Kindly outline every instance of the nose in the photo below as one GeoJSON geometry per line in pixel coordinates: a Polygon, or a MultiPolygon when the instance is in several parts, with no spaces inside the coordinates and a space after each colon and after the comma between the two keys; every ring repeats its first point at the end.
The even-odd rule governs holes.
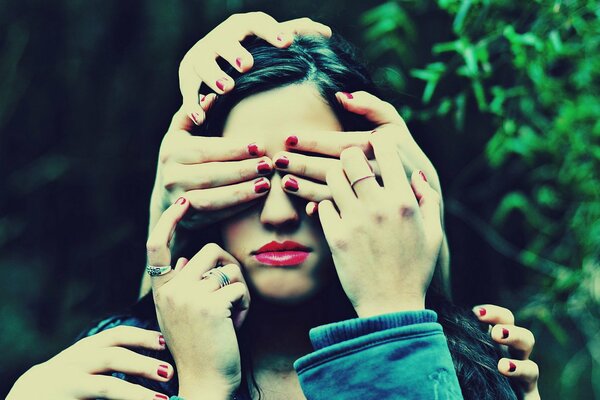
{"type": "Polygon", "coordinates": [[[262,209],[260,213],[260,219],[261,223],[270,229],[280,231],[292,231],[297,228],[300,222],[300,217],[299,208],[296,201],[281,188],[281,174],[277,171],[271,178],[271,187],[267,195],[262,209]]]}

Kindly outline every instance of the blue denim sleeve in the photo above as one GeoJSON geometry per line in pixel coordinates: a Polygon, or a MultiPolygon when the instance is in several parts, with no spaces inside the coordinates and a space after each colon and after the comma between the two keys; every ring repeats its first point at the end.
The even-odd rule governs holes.
{"type": "Polygon", "coordinates": [[[297,360],[294,364],[303,391],[308,400],[329,399],[436,399],[450,400],[463,399],[446,340],[441,327],[437,322],[437,313],[429,310],[386,314],[368,318],[358,318],[325,325],[311,329],[310,338],[315,351],[297,360]]]}

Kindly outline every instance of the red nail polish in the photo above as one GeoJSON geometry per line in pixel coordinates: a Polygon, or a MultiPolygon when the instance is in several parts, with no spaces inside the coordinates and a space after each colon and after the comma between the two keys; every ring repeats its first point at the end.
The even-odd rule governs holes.
{"type": "Polygon", "coordinates": [[[162,377],[165,378],[169,377],[168,376],[168,366],[166,365],[160,365],[158,369],[157,370],[157,374],[162,377]]]}
{"type": "Polygon", "coordinates": [[[502,337],[503,339],[507,339],[509,336],[509,330],[505,328],[502,328],[502,337]]]}
{"type": "Polygon", "coordinates": [[[224,90],[225,86],[226,78],[222,78],[216,81],[216,86],[222,91],[224,90]]]}
{"type": "Polygon", "coordinates": [[[289,190],[295,192],[298,190],[298,183],[295,179],[290,177],[284,184],[284,187],[289,190]]]}
{"type": "Polygon", "coordinates": [[[313,212],[313,215],[318,212],[318,203],[314,203],[313,209],[312,214],[313,212]]]}
{"type": "Polygon", "coordinates": [[[294,135],[290,136],[288,136],[285,143],[286,143],[287,146],[293,146],[297,145],[298,141],[298,137],[294,135]]]}
{"type": "Polygon", "coordinates": [[[248,152],[251,156],[257,156],[258,154],[258,146],[254,143],[252,143],[247,146],[248,152]]]}
{"type": "Polygon", "coordinates": [[[346,99],[353,99],[353,95],[351,93],[345,92],[340,92],[348,98],[346,99]]]}
{"type": "Polygon", "coordinates": [[[191,118],[195,125],[199,126],[201,123],[201,117],[199,113],[195,112],[191,114],[190,113],[190,118],[191,118]]]}
{"type": "Polygon", "coordinates": [[[166,343],[163,335],[160,335],[158,341],[159,339],[159,345],[164,346],[165,346],[165,342],[166,343]]]}
{"type": "Polygon", "coordinates": [[[285,156],[280,156],[275,162],[276,166],[280,168],[287,168],[289,164],[289,159],[285,156]]]}
{"type": "Polygon", "coordinates": [[[485,316],[487,312],[485,308],[479,308],[479,310],[478,311],[480,316],[485,316]]]}
{"type": "Polygon", "coordinates": [[[427,179],[424,173],[420,170],[419,169],[419,174],[424,181],[427,182],[427,179]]]}
{"type": "Polygon", "coordinates": [[[153,400],[168,400],[169,398],[165,395],[156,393],[153,400]]]}
{"type": "Polygon", "coordinates": [[[187,200],[183,197],[180,197],[176,200],[175,204],[182,205],[184,205],[185,204],[187,200]]]}
{"type": "Polygon", "coordinates": [[[265,192],[270,189],[268,188],[270,187],[269,182],[267,179],[262,178],[254,182],[254,189],[255,193],[261,193],[265,192]]]}
{"type": "Polygon", "coordinates": [[[516,365],[511,361],[509,361],[509,372],[514,372],[516,369],[516,365]]]}
{"type": "Polygon", "coordinates": [[[267,173],[271,172],[271,167],[266,161],[262,160],[258,162],[257,167],[257,172],[260,173],[267,173]]]}
{"type": "Polygon", "coordinates": [[[237,57],[236,60],[236,64],[238,67],[239,68],[243,67],[242,66],[242,59],[241,57],[237,57]]]}
{"type": "Polygon", "coordinates": [[[200,100],[200,102],[204,102],[206,98],[206,95],[203,95],[200,100]]]}

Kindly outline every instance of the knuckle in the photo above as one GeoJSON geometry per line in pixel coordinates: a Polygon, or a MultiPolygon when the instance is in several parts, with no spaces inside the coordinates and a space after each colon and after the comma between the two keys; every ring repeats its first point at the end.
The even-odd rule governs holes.
{"type": "Polygon", "coordinates": [[[146,248],[147,252],[148,255],[152,255],[157,253],[164,249],[164,244],[160,243],[153,238],[149,238],[146,244],[146,248]]]}
{"type": "Polygon", "coordinates": [[[212,203],[211,199],[207,196],[203,195],[195,196],[193,200],[193,204],[194,208],[200,211],[204,211],[209,210],[212,208],[212,203]]]}
{"type": "Polygon", "coordinates": [[[401,204],[398,209],[399,211],[399,215],[404,219],[410,219],[414,217],[416,213],[416,208],[414,205],[408,204],[401,204]]]}

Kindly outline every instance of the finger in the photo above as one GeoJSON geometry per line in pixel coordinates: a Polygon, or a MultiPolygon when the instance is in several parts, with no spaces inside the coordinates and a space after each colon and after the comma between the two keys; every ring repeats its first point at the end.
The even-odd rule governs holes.
{"type": "Polygon", "coordinates": [[[155,400],[168,400],[169,396],[144,388],[143,386],[131,383],[115,377],[102,375],[85,375],[79,381],[84,390],[76,394],[76,398],[99,398],[111,400],[138,400],[142,399],[155,400]]]}
{"type": "Polygon", "coordinates": [[[217,95],[214,93],[210,93],[206,95],[199,94],[200,101],[200,105],[205,112],[206,113],[208,112],[211,107],[214,103],[214,101],[217,99],[217,95]]]}
{"type": "Polygon", "coordinates": [[[232,41],[234,42],[223,43],[219,49],[217,50],[219,55],[235,68],[236,68],[238,72],[243,73],[247,71],[253,67],[254,61],[252,54],[245,49],[238,41],[232,41]]]}
{"type": "Polygon", "coordinates": [[[260,143],[253,141],[219,137],[194,136],[188,135],[177,137],[177,143],[165,149],[161,149],[161,162],[166,163],[171,160],[182,164],[194,164],[218,161],[234,161],[263,156],[265,152],[264,146],[260,143]]]}
{"type": "Polygon", "coordinates": [[[317,202],[327,199],[332,199],[331,193],[327,185],[317,183],[295,176],[287,174],[281,179],[281,185],[285,192],[289,193],[304,199],[317,202]]]}
{"type": "Polygon", "coordinates": [[[351,92],[353,93],[341,92],[336,92],[336,98],[347,111],[364,116],[377,125],[383,125],[391,123],[400,125],[404,127],[406,126],[403,120],[393,105],[380,99],[377,97],[365,91],[351,92]]]}
{"type": "Polygon", "coordinates": [[[327,185],[331,193],[332,198],[340,212],[342,218],[346,215],[350,215],[359,209],[359,205],[358,200],[354,192],[351,188],[347,178],[341,166],[338,166],[328,171],[326,178],[327,185]]]}
{"type": "Polygon", "coordinates": [[[184,197],[180,197],[177,201],[164,211],[157,223],[150,233],[147,242],[147,258],[149,265],[156,266],[166,266],[171,264],[170,243],[177,224],[189,207],[189,201],[184,197]]]}
{"type": "Polygon", "coordinates": [[[511,353],[516,358],[524,360],[528,358],[532,351],[535,343],[535,338],[532,332],[524,328],[512,325],[497,324],[492,329],[490,333],[495,342],[508,346],[511,353]]]}
{"type": "Polygon", "coordinates": [[[416,200],[405,173],[404,167],[402,161],[395,145],[392,140],[376,133],[369,140],[373,148],[375,158],[380,169],[381,177],[383,181],[383,187],[396,198],[399,202],[407,204],[416,204],[416,200]]]}
{"type": "Polygon", "coordinates": [[[287,21],[280,23],[284,30],[292,32],[295,34],[304,35],[319,34],[325,37],[330,38],[332,35],[332,31],[330,27],[321,23],[315,22],[309,18],[305,17],[287,21]]]}
{"type": "Polygon", "coordinates": [[[199,126],[205,121],[205,112],[200,105],[199,90],[202,80],[197,74],[187,56],[182,61],[178,72],[179,78],[180,91],[182,95],[182,109],[185,114],[192,121],[194,125],[199,126]]]}
{"type": "Polygon", "coordinates": [[[371,168],[365,155],[358,147],[351,147],[342,151],[340,158],[344,171],[358,199],[368,202],[376,198],[379,194],[381,188],[374,177],[374,172],[371,168]]]}
{"type": "Polygon", "coordinates": [[[337,236],[339,233],[339,229],[341,221],[340,216],[338,212],[335,208],[333,203],[329,200],[325,200],[318,203],[318,214],[319,220],[323,229],[324,234],[328,243],[334,244],[338,242],[337,236]]]}
{"type": "Polygon", "coordinates": [[[294,36],[291,31],[287,31],[285,25],[283,26],[271,16],[263,12],[251,12],[246,14],[245,22],[246,24],[247,34],[253,34],[263,39],[275,47],[284,48],[288,47],[293,42],[294,36]]]}
{"type": "Polygon", "coordinates": [[[312,217],[314,215],[318,212],[318,203],[316,202],[311,201],[309,202],[308,202],[305,208],[306,214],[312,217]]]}
{"type": "MultiPolygon", "coordinates": [[[[240,266],[234,263],[230,263],[218,269],[219,272],[225,275],[230,283],[241,282],[245,283],[240,267],[240,266]]],[[[221,288],[219,276],[217,272],[213,272],[210,276],[201,280],[204,286],[208,292],[212,292],[216,291],[221,288]]]]}
{"type": "Polygon", "coordinates": [[[301,151],[321,154],[339,158],[342,151],[350,147],[358,147],[366,154],[368,158],[372,158],[373,151],[369,141],[371,133],[359,131],[355,132],[323,131],[303,131],[303,132],[285,137],[284,144],[288,150],[301,151]]]}
{"type": "Polygon", "coordinates": [[[189,261],[188,259],[184,257],[180,257],[177,261],[176,265],[174,269],[174,272],[178,272],[185,267],[185,266],[189,261]]]}
{"type": "Polygon", "coordinates": [[[173,367],[167,362],[139,354],[131,350],[121,347],[108,347],[99,350],[89,357],[81,358],[82,367],[89,373],[94,374],[108,372],[121,372],[130,375],[140,376],[145,378],[164,382],[168,381],[173,377],[174,371],[173,367]]]}
{"type": "Polygon", "coordinates": [[[427,237],[435,241],[440,240],[442,235],[440,197],[438,193],[429,185],[423,172],[419,170],[414,170],[411,177],[411,187],[418,202],[427,232],[427,237]]]}
{"type": "Polygon", "coordinates": [[[247,181],[262,176],[269,176],[273,170],[273,166],[270,158],[266,157],[262,157],[257,159],[250,159],[237,161],[215,162],[210,162],[198,164],[174,164],[166,165],[163,173],[165,180],[171,177],[172,181],[167,181],[163,184],[170,189],[179,188],[184,191],[217,187],[247,181]]]}
{"type": "Polygon", "coordinates": [[[257,198],[265,196],[270,191],[270,179],[260,178],[252,181],[206,189],[193,190],[186,192],[186,196],[194,209],[201,211],[213,211],[235,206],[241,203],[247,203],[257,198]]]}
{"type": "Polygon", "coordinates": [[[236,329],[240,328],[247,315],[250,305],[250,294],[246,284],[240,281],[241,282],[236,282],[226,286],[216,291],[213,296],[226,304],[227,307],[231,312],[230,316],[236,329]]]}
{"type": "Polygon", "coordinates": [[[539,376],[539,368],[537,364],[530,360],[518,360],[503,358],[498,361],[498,369],[500,373],[506,376],[520,380],[524,385],[527,391],[531,391],[537,384],[539,376]]]}
{"type": "Polygon", "coordinates": [[[191,258],[184,269],[173,278],[190,281],[195,280],[200,280],[203,274],[207,271],[215,267],[219,262],[223,265],[232,263],[240,265],[236,259],[217,244],[212,242],[203,246],[203,248],[191,258]]]}
{"type": "MultiPolygon", "coordinates": [[[[320,181],[325,182],[327,171],[334,166],[340,166],[340,160],[336,158],[321,157],[283,151],[276,153],[273,157],[273,164],[276,169],[320,181]]],[[[370,160],[369,164],[376,175],[379,175],[379,168],[376,162],[370,160]]]]}
{"type": "Polygon", "coordinates": [[[123,325],[108,329],[94,335],[85,338],[77,342],[77,346],[93,347],[95,348],[115,346],[138,347],[156,350],[164,350],[165,348],[163,335],[159,332],[131,326],[123,325]]]}
{"type": "Polygon", "coordinates": [[[509,309],[502,307],[490,304],[484,304],[473,307],[473,311],[480,321],[488,323],[493,325],[497,324],[514,325],[515,320],[513,313],[509,309]]]}

